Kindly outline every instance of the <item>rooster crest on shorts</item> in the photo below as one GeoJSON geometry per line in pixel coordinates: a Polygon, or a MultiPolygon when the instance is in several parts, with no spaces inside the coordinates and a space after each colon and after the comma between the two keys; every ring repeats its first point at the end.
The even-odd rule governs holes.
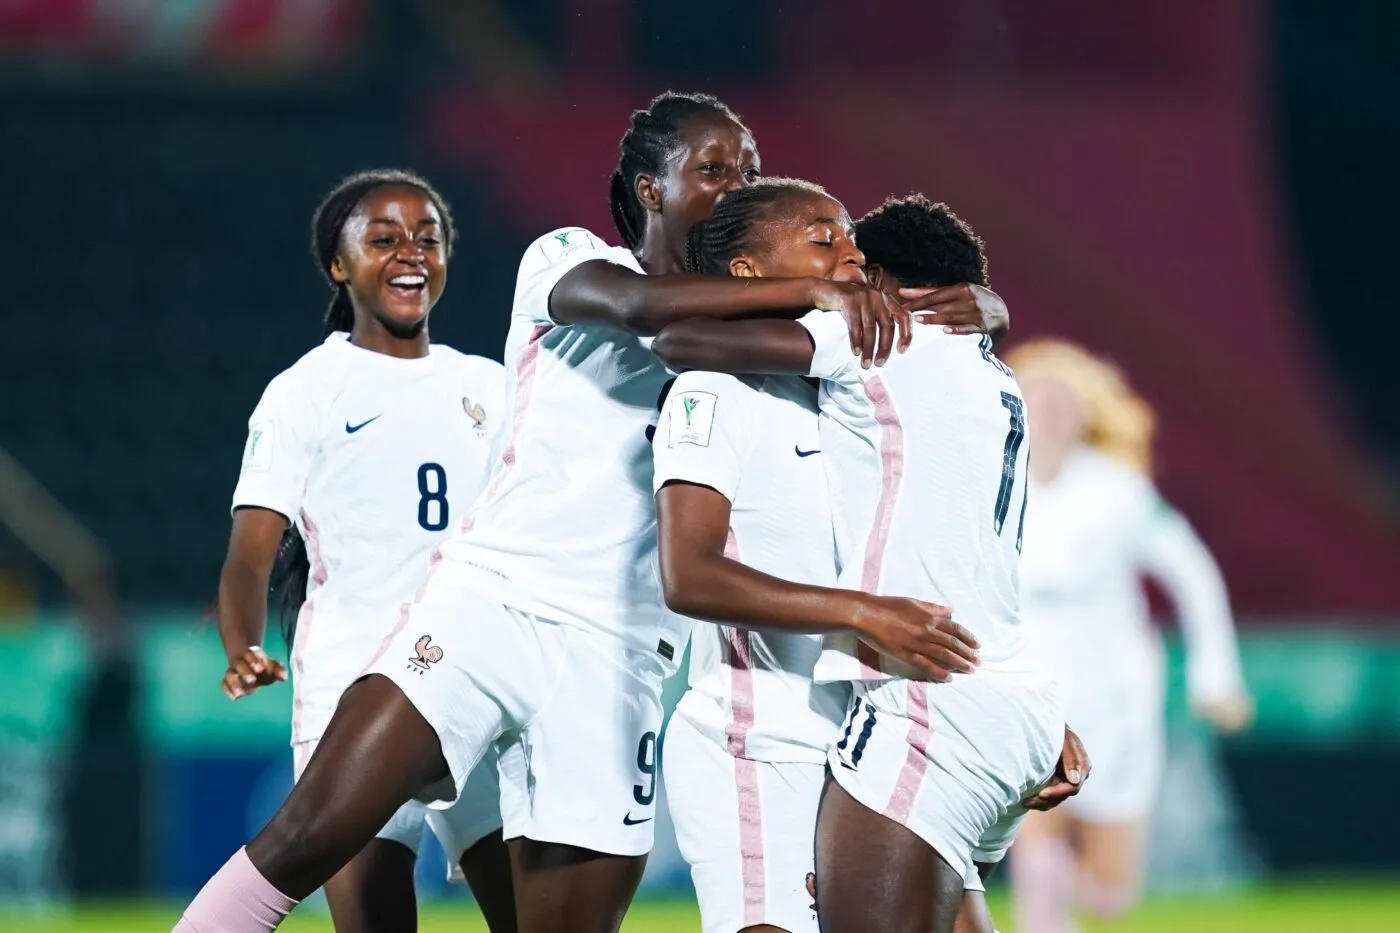
{"type": "Polygon", "coordinates": [[[420,674],[428,669],[430,665],[441,660],[444,655],[442,647],[431,645],[431,635],[423,635],[415,644],[416,656],[409,658],[410,667],[420,674]]]}

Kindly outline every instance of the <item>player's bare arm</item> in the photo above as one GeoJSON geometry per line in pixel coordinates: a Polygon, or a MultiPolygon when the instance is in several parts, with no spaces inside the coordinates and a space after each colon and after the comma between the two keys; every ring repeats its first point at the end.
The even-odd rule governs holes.
{"type": "Polygon", "coordinates": [[[672,480],[657,493],[659,556],[663,589],[669,609],[699,619],[745,627],[797,633],[852,631],[883,653],[923,671],[930,680],[945,681],[955,672],[971,672],[975,667],[977,642],[965,629],[953,622],[948,608],[909,599],[873,596],[855,591],[797,584],[762,573],[724,555],[730,520],[730,501],[712,488],[672,480]]]}
{"type": "Polygon", "coordinates": [[[896,341],[902,350],[908,343],[907,317],[896,300],[866,285],[807,277],[752,278],[686,274],[642,275],[616,264],[599,260],[583,263],[563,276],[550,295],[550,316],[561,323],[601,323],[651,337],[670,325],[687,319],[726,320],[773,317],[794,319],[814,308],[839,311],[851,322],[852,350],[868,362],[885,360],[896,341]]]}
{"type": "Polygon", "coordinates": [[[287,517],[271,509],[245,507],[235,510],[227,553],[220,576],[218,603],[218,628],[228,662],[221,686],[230,699],[239,699],[264,685],[286,680],[288,674],[281,663],[266,656],[261,647],[265,635],[268,583],[281,539],[288,526],[287,517]]]}
{"type": "MultiPolygon", "coordinates": [[[[725,320],[690,318],[662,328],[652,349],[673,371],[700,370],[732,373],[798,375],[809,373],[814,346],[806,329],[790,320],[725,320]]],[[[893,346],[901,352],[909,346],[909,319],[921,324],[944,326],[947,331],[959,334],[988,333],[997,341],[1009,330],[1009,311],[998,295],[980,286],[965,284],[938,288],[901,290],[902,306],[887,296],[883,317],[873,314],[862,316],[863,307],[848,308],[841,290],[853,287],[849,283],[825,282],[834,289],[813,307],[842,312],[850,330],[853,354],[861,355],[863,364],[884,365],[893,346]]],[[[766,281],[761,279],[734,279],[730,281],[766,281]]]]}

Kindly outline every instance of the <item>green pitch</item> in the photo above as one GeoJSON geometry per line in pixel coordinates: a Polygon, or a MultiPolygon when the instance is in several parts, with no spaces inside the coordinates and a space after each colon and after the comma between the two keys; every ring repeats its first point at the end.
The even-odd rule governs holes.
{"type": "MultiPolygon", "coordinates": [[[[1085,932],[1108,931],[1115,933],[1311,933],[1326,929],[1354,933],[1393,933],[1400,928],[1400,881],[1379,881],[1372,884],[1282,884],[1250,893],[1171,900],[1151,900],[1130,917],[1111,924],[1085,923],[1085,932]]],[[[178,916],[179,906],[126,906],[79,910],[67,915],[12,915],[0,906],[0,928],[39,933],[153,933],[169,930],[178,916]]],[[[691,902],[649,901],[636,904],[623,927],[624,933],[694,933],[699,930],[698,913],[691,902]]],[[[470,906],[433,906],[423,910],[421,933],[484,933],[485,927],[470,906]]],[[[328,918],[298,914],[280,928],[291,933],[332,933],[328,918]]],[[[993,897],[993,907],[1002,933],[1014,933],[1002,897],[993,897]]]]}

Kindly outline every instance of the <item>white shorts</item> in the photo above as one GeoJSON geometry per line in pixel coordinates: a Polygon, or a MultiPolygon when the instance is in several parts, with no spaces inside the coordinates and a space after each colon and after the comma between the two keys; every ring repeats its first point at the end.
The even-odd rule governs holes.
{"type": "MultiPolygon", "coordinates": [[[[425,823],[438,839],[447,857],[447,877],[450,882],[465,883],[460,866],[462,854],[502,826],[501,812],[494,751],[472,773],[458,800],[447,810],[434,810],[417,801],[411,801],[400,808],[376,836],[406,846],[417,856],[425,823]]],[[[294,744],[294,780],[299,780],[319,742],[319,738],[294,744]]]]}
{"type": "Polygon", "coordinates": [[[1075,817],[1088,822],[1108,823],[1147,820],[1156,802],[1165,763],[1166,748],[1163,674],[1160,666],[1150,670],[1144,665],[1127,676],[1105,676],[1105,672],[1088,672],[1060,679],[1062,699],[1067,723],[1080,737],[1092,760],[1092,775],[1080,793],[1061,806],[1075,817]]]}
{"type": "Polygon", "coordinates": [[[689,865],[700,908],[704,933],[734,933],[754,925],[770,925],[795,933],[817,933],[818,927],[813,901],[806,888],[807,878],[814,870],[814,838],[816,818],[826,771],[825,763],[774,763],[734,757],[680,716],[673,716],[666,732],[664,767],[667,795],[681,853],[689,865]]]}
{"type": "Polygon", "coordinates": [[[1043,675],[978,672],[939,685],[895,679],[857,692],[839,740],[828,758],[833,777],[858,803],[912,830],[963,876],[968,890],[980,889],[974,864],[999,862],[1011,844],[1024,813],[1018,802],[1050,778],[1062,749],[1064,725],[1054,683],[1043,675]]]}
{"type": "Polygon", "coordinates": [[[428,788],[421,797],[432,807],[444,806],[464,792],[464,783],[490,747],[499,740],[502,813],[506,838],[522,837],[623,856],[641,856],[652,850],[664,671],[661,655],[632,648],[610,635],[550,622],[484,598],[445,571],[433,575],[416,602],[406,605],[399,624],[365,674],[379,673],[394,681],[437,733],[451,774],[451,785],[428,788]]]}

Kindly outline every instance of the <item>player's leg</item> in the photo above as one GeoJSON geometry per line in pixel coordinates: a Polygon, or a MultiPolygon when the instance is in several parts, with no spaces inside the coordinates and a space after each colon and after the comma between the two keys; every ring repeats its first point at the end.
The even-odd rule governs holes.
{"type": "Polygon", "coordinates": [[[267,881],[289,897],[299,901],[321,886],[362,849],[402,806],[421,790],[449,776],[436,732],[398,686],[386,677],[373,675],[356,682],[346,691],[305,771],[272,821],[246,846],[248,858],[267,881]]]}
{"type": "Polygon", "coordinates": [[[875,929],[889,933],[951,933],[961,904],[964,882],[963,873],[944,860],[929,844],[911,830],[857,802],[836,780],[829,780],[823,795],[816,834],[816,868],[819,918],[822,933],[864,933],[875,929]]]}
{"type": "MultiPolygon", "coordinates": [[[[416,855],[423,831],[426,807],[411,801],[402,807],[364,848],[323,887],[337,933],[412,933],[416,928],[417,913],[414,874],[416,855]]],[[[318,743],[314,740],[296,745],[296,775],[298,780],[318,743]]]]}
{"type": "Polygon", "coordinates": [[[516,933],[517,923],[510,852],[500,829],[496,829],[464,851],[457,863],[466,882],[470,887],[491,933],[516,933]]]}
{"type": "Polygon", "coordinates": [[[507,843],[511,856],[511,870],[516,882],[516,906],[518,929],[524,933],[616,933],[639,885],[645,866],[647,856],[620,856],[572,846],[517,837],[507,843]]]}
{"type": "Polygon", "coordinates": [[[414,886],[415,852],[402,843],[383,838],[374,838],[325,884],[324,889],[336,933],[413,933],[417,928],[416,896],[414,886]]]}
{"type": "Polygon", "coordinates": [[[446,810],[430,810],[426,821],[443,847],[449,864],[448,881],[469,885],[490,930],[494,933],[514,933],[516,926],[514,893],[510,867],[510,853],[503,838],[496,750],[492,748],[472,772],[454,805],[446,810]]]}
{"type": "Polygon", "coordinates": [[[1027,933],[1068,933],[1075,929],[1072,919],[1076,892],[1077,858],[1072,842],[1076,823],[1067,804],[1051,811],[1030,813],[1023,824],[1010,858],[1010,874],[1012,885],[1013,911],[1018,929],[1027,933]]]}
{"type": "Polygon", "coordinates": [[[738,933],[742,931],[781,931],[785,933],[818,933],[813,897],[807,886],[814,869],[813,846],[817,811],[825,778],[825,764],[810,762],[765,762],[733,757],[717,736],[704,734],[680,712],[671,719],[666,736],[663,766],[667,796],[681,854],[689,864],[701,914],[703,933],[738,933]]]}
{"type": "Polygon", "coordinates": [[[404,803],[422,792],[450,799],[503,727],[505,716],[516,722],[527,717],[540,702],[541,684],[553,681],[552,653],[540,644],[540,635],[508,610],[455,586],[426,586],[424,600],[412,605],[367,675],[347,689],[305,772],[271,822],[207,884],[186,911],[187,930],[236,932],[271,930],[298,901],[325,883],[375,836],[404,803]]]}
{"type": "Polygon", "coordinates": [[[1080,858],[1079,903],[1095,916],[1106,918],[1120,916],[1136,904],[1142,887],[1146,833],[1146,820],[1128,820],[1115,822],[1082,822],[1078,836],[1080,858]]]}
{"type": "Polygon", "coordinates": [[[653,841],[662,718],[661,687],[664,671],[659,654],[635,650],[605,634],[541,622],[560,631],[566,664],[550,700],[500,755],[501,798],[506,838],[511,849],[518,927],[527,933],[615,933],[635,893],[653,841]]]}

